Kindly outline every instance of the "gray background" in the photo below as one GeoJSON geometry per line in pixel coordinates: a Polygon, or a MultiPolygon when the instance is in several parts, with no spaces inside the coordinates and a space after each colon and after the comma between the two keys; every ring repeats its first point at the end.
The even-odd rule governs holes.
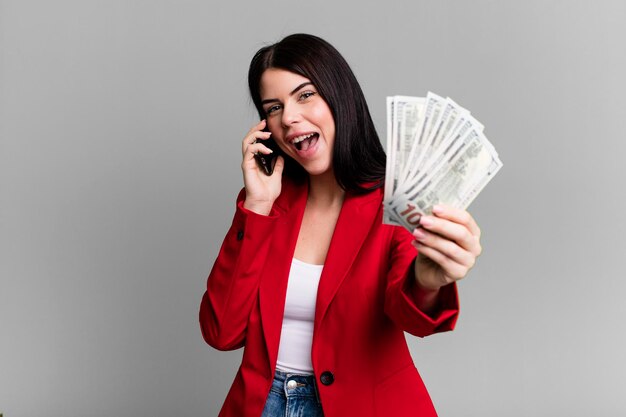
{"type": "Polygon", "coordinates": [[[246,68],[257,48],[293,32],[312,32],[332,42],[350,62],[365,92],[379,132],[385,133],[385,95],[423,95],[429,90],[452,97],[482,121],[505,166],[470,208],[483,230],[484,255],[460,287],[462,311],[456,331],[423,339],[409,338],[412,353],[441,416],[623,416],[626,412],[625,386],[624,273],[626,203],[622,159],[625,154],[626,1],[460,1],[310,2],[269,0],[257,2],[61,0],[57,1],[0,0],[0,410],[6,416],[216,416],[238,365],[242,352],[217,352],[203,342],[196,318],[207,275],[232,217],[235,196],[241,185],[239,141],[256,119],[246,92],[246,68]]]}

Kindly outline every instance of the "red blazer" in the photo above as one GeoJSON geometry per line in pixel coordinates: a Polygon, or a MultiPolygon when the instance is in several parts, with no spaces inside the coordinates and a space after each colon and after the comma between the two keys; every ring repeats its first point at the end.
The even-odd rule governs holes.
{"type": "MultiPolygon", "coordinates": [[[[404,228],[382,224],[382,189],[360,196],[347,193],[333,235],[318,288],[311,356],[325,417],[367,416],[437,416],[431,400],[413,362],[405,340],[404,331],[420,337],[453,329],[458,315],[457,289],[455,283],[442,288],[438,311],[429,316],[416,308],[412,265],[417,252],[411,244],[412,236],[404,228]]],[[[235,216],[210,274],[200,308],[200,325],[204,339],[217,350],[231,350],[244,347],[242,363],[219,415],[223,417],[257,417],[261,414],[271,386],[277,358],[289,271],[309,188],[284,179],[282,191],[267,217],[243,209],[244,191],[239,194],[235,216]]]]}

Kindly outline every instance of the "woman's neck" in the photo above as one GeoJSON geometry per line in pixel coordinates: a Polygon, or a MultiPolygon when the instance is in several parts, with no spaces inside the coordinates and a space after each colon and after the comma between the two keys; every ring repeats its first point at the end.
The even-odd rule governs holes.
{"type": "Polygon", "coordinates": [[[323,174],[315,176],[309,176],[309,188],[308,201],[317,205],[321,205],[330,206],[342,203],[345,196],[345,191],[339,185],[333,173],[331,172],[327,172],[323,174]]]}

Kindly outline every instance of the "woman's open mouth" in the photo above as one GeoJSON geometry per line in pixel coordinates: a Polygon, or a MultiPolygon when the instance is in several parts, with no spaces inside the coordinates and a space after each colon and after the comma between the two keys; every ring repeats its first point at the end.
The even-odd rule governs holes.
{"type": "Polygon", "coordinates": [[[315,145],[320,135],[316,133],[311,133],[309,134],[303,135],[296,137],[293,141],[294,145],[298,151],[305,151],[315,145]]]}

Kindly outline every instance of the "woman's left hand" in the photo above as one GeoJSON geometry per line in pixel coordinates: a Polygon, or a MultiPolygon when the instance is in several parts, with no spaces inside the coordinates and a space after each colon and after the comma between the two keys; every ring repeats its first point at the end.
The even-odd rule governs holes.
{"type": "Polygon", "coordinates": [[[482,250],[480,243],[480,230],[474,219],[467,211],[443,205],[438,205],[433,208],[433,215],[421,217],[420,222],[421,228],[414,229],[413,236],[417,239],[412,243],[418,250],[419,254],[415,264],[416,279],[421,287],[428,290],[437,290],[441,287],[464,278],[467,273],[474,265],[482,250]]]}

